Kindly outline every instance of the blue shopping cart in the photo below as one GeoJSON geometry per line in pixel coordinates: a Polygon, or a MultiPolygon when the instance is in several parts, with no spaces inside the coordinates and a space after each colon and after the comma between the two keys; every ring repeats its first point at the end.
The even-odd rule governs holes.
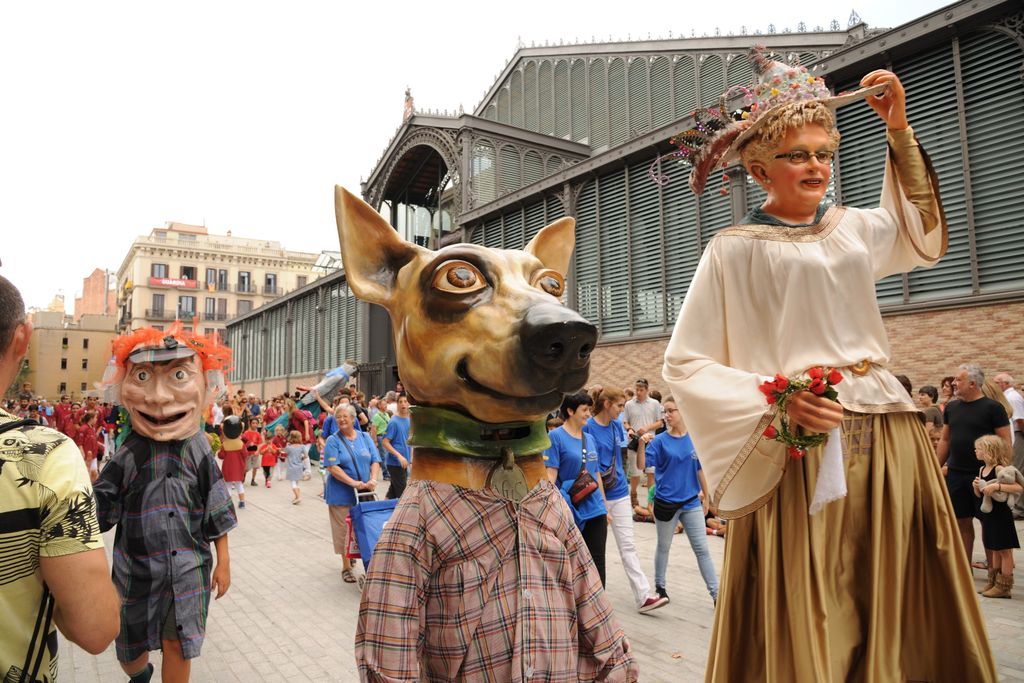
{"type": "Polygon", "coordinates": [[[352,508],[350,514],[352,523],[352,527],[365,570],[368,572],[373,551],[379,539],[385,525],[392,515],[398,500],[377,500],[362,502],[352,508]]]}

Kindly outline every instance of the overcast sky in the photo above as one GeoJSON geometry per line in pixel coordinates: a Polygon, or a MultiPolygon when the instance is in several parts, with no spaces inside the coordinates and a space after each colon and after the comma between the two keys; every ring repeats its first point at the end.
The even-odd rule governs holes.
{"type": "Polygon", "coordinates": [[[18,285],[29,306],[46,306],[57,292],[65,295],[69,313],[84,278],[96,268],[117,269],[133,239],[168,221],[205,224],[211,233],[280,240],[287,249],[317,252],[338,247],[333,214],[333,184],[343,184],[356,193],[401,121],[404,89],[411,86],[417,109],[473,110],[523,39],[525,43],[668,36],[760,29],[828,25],[835,18],[844,28],[852,9],[871,27],[895,27],[949,3],[932,0],[856,0],[856,5],[830,11],[825,3],[736,0],[728,3],[644,2],[405,2],[145,2],[11,0],[0,4],[0,254],[0,273],[18,285]]]}

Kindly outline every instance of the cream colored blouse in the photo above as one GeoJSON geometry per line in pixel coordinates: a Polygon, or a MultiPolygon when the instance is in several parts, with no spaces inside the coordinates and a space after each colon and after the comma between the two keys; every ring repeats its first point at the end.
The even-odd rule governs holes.
{"type": "Polygon", "coordinates": [[[776,372],[793,378],[816,365],[839,367],[845,379],[835,387],[844,408],[853,412],[879,413],[917,410],[908,394],[885,366],[891,354],[875,294],[874,282],[891,274],[934,265],[947,249],[947,228],[930,165],[910,131],[890,132],[880,209],[829,208],[817,225],[800,228],[760,225],[738,225],[718,233],[705,249],[686,296],[666,352],[663,375],[679,403],[721,516],[739,518],[766,503],[776,488],[789,459],[782,444],[762,438],[763,430],[776,418],[776,408],[767,404],[757,386],[776,372]]]}

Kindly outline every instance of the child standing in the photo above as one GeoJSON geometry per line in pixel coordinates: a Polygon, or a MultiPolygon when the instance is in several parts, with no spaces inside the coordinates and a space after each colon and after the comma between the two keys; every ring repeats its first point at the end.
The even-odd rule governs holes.
{"type": "Polygon", "coordinates": [[[290,483],[293,494],[293,505],[299,504],[301,499],[301,489],[298,481],[303,479],[305,472],[309,465],[309,461],[301,433],[293,429],[288,436],[288,444],[285,449],[285,456],[286,477],[290,483]]]}
{"type": "MultiPolygon", "coordinates": [[[[992,499],[993,507],[989,513],[978,511],[983,531],[982,537],[985,549],[990,556],[988,583],[980,593],[983,597],[996,598],[1011,598],[1014,565],[1013,550],[1020,546],[1011,511],[1006,501],[1000,502],[992,499]]],[[[980,497],[998,492],[1022,494],[1024,487],[1016,483],[1009,484],[996,481],[998,475],[1010,464],[1011,449],[1003,438],[993,435],[987,435],[975,440],[976,456],[985,462],[973,484],[975,494],[980,497]]]]}
{"type": "Polygon", "coordinates": [[[286,445],[286,431],[283,425],[277,425],[274,430],[274,436],[260,447],[261,459],[261,465],[265,478],[265,484],[266,488],[271,488],[272,472],[278,461],[279,457],[286,445]]]}
{"type": "Polygon", "coordinates": [[[249,428],[242,435],[242,440],[245,445],[247,453],[246,469],[250,474],[250,486],[256,486],[256,475],[260,465],[261,457],[258,452],[259,446],[263,444],[262,429],[262,420],[258,417],[252,417],[249,422],[249,428]]]}
{"type": "Polygon", "coordinates": [[[240,437],[242,430],[242,423],[239,417],[233,415],[225,418],[221,425],[224,438],[217,453],[218,457],[222,460],[222,473],[229,492],[237,492],[239,501],[238,508],[245,508],[245,495],[244,482],[247,452],[244,443],[240,437]]]}

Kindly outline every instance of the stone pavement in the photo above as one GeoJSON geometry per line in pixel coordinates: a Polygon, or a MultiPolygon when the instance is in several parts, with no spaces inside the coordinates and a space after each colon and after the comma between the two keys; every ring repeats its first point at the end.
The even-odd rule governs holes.
{"type": "MultiPolygon", "coordinates": [[[[316,682],[347,682],[359,680],[354,665],[354,640],[359,594],[356,584],[343,584],[340,579],[340,558],[333,555],[325,504],[318,497],[320,481],[303,482],[303,503],[293,507],[287,482],[274,482],[273,488],[247,486],[247,507],[239,511],[240,525],[230,536],[232,583],[229,593],[211,605],[207,637],[201,657],[194,662],[192,680],[197,683],[316,682]]],[[[671,604],[647,616],[636,613],[613,539],[609,533],[607,563],[610,598],[640,664],[642,682],[683,683],[702,681],[714,610],[684,535],[676,536],[667,573],[671,604]]],[[[1007,681],[1024,681],[1024,579],[1012,600],[981,599],[1001,678],[1007,681]]],[[[127,680],[117,664],[112,646],[100,656],[91,656],[61,638],[59,682],[104,683],[127,680]]],[[[636,524],[641,563],[653,584],[654,524],[636,524]]],[[[712,537],[709,542],[716,566],[720,571],[725,539],[712,537]]],[[[158,671],[153,681],[159,681],[159,653],[151,655],[158,671]]],[[[1024,553],[1016,554],[1018,566],[1024,566],[1024,553]]],[[[112,533],[106,535],[108,550],[113,541],[112,533]]],[[[976,581],[981,584],[981,571],[975,571],[976,581]]]]}

